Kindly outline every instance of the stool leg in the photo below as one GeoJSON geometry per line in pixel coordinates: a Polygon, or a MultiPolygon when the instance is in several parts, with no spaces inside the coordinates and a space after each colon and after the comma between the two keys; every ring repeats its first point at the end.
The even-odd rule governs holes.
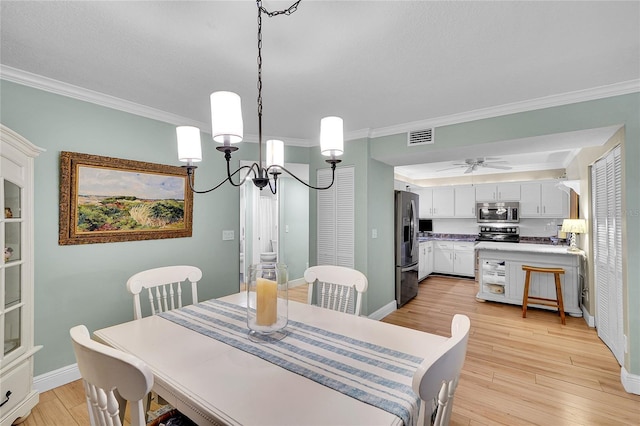
{"type": "Polygon", "coordinates": [[[557,298],[558,307],[561,319],[561,323],[564,325],[566,324],[565,320],[565,316],[562,290],[560,276],[558,273],[554,273],[555,282],[557,298]]]}
{"type": "Polygon", "coordinates": [[[522,313],[522,318],[526,318],[529,291],[530,277],[531,271],[526,270],[526,274],[524,288],[523,294],[522,313]]]}

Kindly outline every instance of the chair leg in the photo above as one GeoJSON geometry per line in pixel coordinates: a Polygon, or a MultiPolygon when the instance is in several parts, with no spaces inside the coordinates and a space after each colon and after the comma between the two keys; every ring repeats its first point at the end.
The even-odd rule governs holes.
{"type": "Polygon", "coordinates": [[[522,310],[522,318],[526,318],[528,299],[529,292],[530,278],[531,271],[526,271],[526,275],[525,280],[523,295],[522,310]]]}
{"type": "Polygon", "coordinates": [[[560,277],[558,273],[554,273],[555,282],[558,308],[561,318],[561,322],[564,326],[566,324],[563,300],[562,290],[560,277]]]}

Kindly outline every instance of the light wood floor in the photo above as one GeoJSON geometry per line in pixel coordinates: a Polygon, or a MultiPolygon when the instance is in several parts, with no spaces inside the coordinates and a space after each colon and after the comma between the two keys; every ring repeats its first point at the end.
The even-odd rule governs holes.
{"type": "MultiPolygon", "coordinates": [[[[471,331],[466,359],[454,403],[451,425],[640,425],[640,396],[626,393],[620,383],[620,367],[606,346],[598,339],[595,329],[589,328],[582,318],[567,317],[567,325],[561,326],[558,313],[530,308],[526,319],[521,318],[521,307],[488,302],[483,303],[475,301],[476,283],[470,280],[434,276],[421,283],[418,296],[382,321],[450,337],[450,324],[454,313],[464,313],[471,318],[471,331]]],[[[27,426],[68,426],[89,424],[81,382],[77,381],[39,395],[40,402],[23,424],[27,426]]],[[[299,287],[290,291],[290,299],[306,302],[306,287],[299,287]]]]}

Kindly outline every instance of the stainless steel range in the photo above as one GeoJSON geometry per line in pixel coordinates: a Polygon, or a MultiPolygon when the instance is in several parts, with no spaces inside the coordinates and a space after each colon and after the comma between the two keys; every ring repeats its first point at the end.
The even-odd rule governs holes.
{"type": "Polygon", "coordinates": [[[483,241],[506,242],[518,243],[520,241],[519,230],[519,226],[509,225],[482,225],[478,227],[480,231],[476,241],[483,241]]]}

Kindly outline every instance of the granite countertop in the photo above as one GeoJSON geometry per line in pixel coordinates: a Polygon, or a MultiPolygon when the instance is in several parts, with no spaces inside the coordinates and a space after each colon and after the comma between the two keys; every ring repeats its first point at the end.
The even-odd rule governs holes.
{"type": "Polygon", "coordinates": [[[448,241],[471,242],[475,242],[478,234],[435,234],[433,233],[428,236],[419,237],[419,242],[436,241],[448,241]]]}
{"type": "Polygon", "coordinates": [[[475,246],[476,250],[484,249],[489,250],[520,252],[545,253],[552,254],[560,254],[577,255],[586,256],[585,252],[581,250],[580,251],[572,252],[568,251],[569,246],[528,243],[513,243],[491,242],[478,242],[475,246]]]}

